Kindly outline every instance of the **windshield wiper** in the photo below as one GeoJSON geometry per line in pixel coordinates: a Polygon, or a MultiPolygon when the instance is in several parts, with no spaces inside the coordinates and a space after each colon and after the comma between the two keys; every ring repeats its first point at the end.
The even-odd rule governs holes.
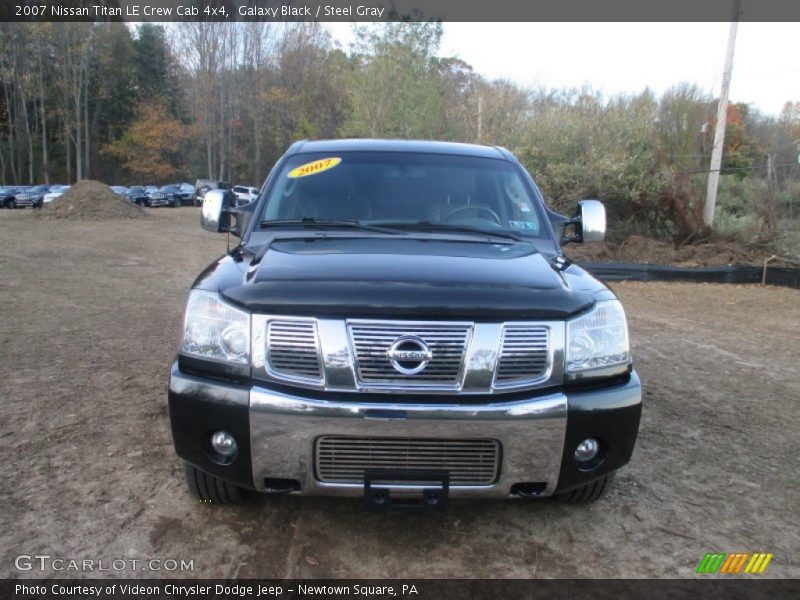
{"type": "Polygon", "coordinates": [[[406,231],[413,231],[457,233],[478,234],[484,236],[514,240],[520,242],[527,242],[530,241],[513,233],[501,230],[500,231],[486,230],[478,227],[450,224],[432,221],[392,222],[386,222],[375,223],[379,226],[400,229],[406,231]]]}
{"type": "Polygon", "coordinates": [[[260,221],[259,225],[261,229],[276,226],[290,226],[311,227],[343,227],[361,230],[395,235],[399,235],[398,230],[371,225],[355,220],[340,220],[322,219],[311,217],[307,217],[300,219],[264,220],[260,221]]]}

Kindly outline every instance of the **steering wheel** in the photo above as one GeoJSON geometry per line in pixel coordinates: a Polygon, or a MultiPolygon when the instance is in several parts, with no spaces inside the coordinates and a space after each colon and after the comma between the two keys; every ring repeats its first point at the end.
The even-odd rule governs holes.
{"type": "Polygon", "coordinates": [[[476,214],[483,213],[489,216],[498,226],[502,226],[502,223],[501,219],[495,211],[489,207],[484,205],[466,205],[453,210],[444,220],[445,223],[449,223],[459,214],[469,211],[474,211],[476,214]]]}
{"type": "Polygon", "coordinates": [[[444,222],[447,223],[451,222],[457,216],[468,211],[474,211],[476,216],[481,213],[488,215],[496,224],[502,227],[503,223],[500,219],[500,216],[490,208],[483,204],[468,204],[465,206],[460,206],[444,218],[444,222]]]}

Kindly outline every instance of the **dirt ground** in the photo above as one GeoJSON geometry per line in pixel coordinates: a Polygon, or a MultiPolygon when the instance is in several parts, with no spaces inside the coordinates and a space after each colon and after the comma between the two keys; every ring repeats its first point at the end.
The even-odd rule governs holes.
{"type": "Polygon", "coordinates": [[[43,554],[70,559],[193,559],[193,572],[121,572],[102,575],[227,577],[690,577],[706,552],[771,552],[775,555],[766,572],[771,577],[800,577],[800,553],[798,459],[800,455],[800,291],[773,287],[627,283],[614,285],[629,314],[635,360],[646,390],[643,420],[634,457],[606,498],[588,507],[568,507],[548,501],[455,501],[446,513],[365,513],[358,499],[266,498],[238,508],[203,505],[189,498],[172,444],[166,406],[167,371],[177,346],[184,299],[195,274],[225,249],[225,237],[203,232],[198,225],[198,208],[149,210],[149,219],[90,222],[34,219],[29,211],[0,211],[0,441],[2,489],[0,493],[0,576],[42,576],[38,571],[17,572],[13,561],[19,554],[43,554]]]}

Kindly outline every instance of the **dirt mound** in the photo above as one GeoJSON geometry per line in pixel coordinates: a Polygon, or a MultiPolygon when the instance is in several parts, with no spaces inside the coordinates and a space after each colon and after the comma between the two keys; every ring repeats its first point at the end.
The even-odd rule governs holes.
{"type": "Polygon", "coordinates": [[[91,180],[84,180],[73,185],[66,193],[43,208],[39,213],[42,218],[50,218],[80,220],[96,220],[140,218],[146,218],[146,213],[142,208],[134,205],[121,196],[114,193],[107,185],[91,180]]]}
{"type": "Polygon", "coordinates": [[[615,245],[605,242],[585,245],[575,244],[567,245],[564,249],[566,255],[575,262],[607,262],[630,263],[692,267],[762,264],[764,256],[740,244],[728,241],[710,241],[702,243],[686,245],[676,248],[671,243],[636,235],[632,235],[619,245],[615,245]]]}

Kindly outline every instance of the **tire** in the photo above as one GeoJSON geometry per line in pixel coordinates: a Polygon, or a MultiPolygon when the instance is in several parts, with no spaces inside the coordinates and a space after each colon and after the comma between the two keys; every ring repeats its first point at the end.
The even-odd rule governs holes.
{"type": "Polygon", "coordinates": [[[12,198],[7,204],[7,208],[12,209],[16,209],[17,207],[16,203],[12,198]]]}
{"type": "Polygon", "coordinates": [[[192,496],[204,503],[227,505],[241,504],[245,499],[245,490],[239,487],[200,470],[188,463],[184,463],[184,468],[187,485],[192,496]]]}
{"type": "Polygon", "coordinates": [[[565,504],[588,504],[594,502],[602,496],[613,483],[613,473],[585,485],[561,494],[555,496],[556,500],[565,504]]]}

